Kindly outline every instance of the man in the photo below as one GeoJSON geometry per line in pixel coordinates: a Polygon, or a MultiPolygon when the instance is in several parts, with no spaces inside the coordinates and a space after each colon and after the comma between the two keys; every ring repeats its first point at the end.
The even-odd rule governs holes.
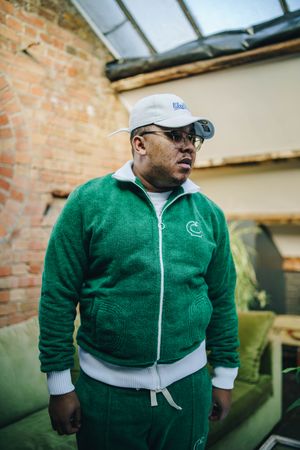
{"type": "Polygon", "coordinates": [[[77,188],[70,196],[53,230],[46,255],[40,309],[40,346],[42,371],[47,372],[50,395],[49,411],[53,427],[59,434],[77,433],[78,449],[171,450],[201,449],[205,447],[208,430],[208,418],[215,420],[223,419],[229,410],[234,379],[237,373],[238,361],[237,319],[234,302],[235,273],[224,214],[188,178],[195,161],[197,151],[205,140],[213,137],[214,129],[210,121],[193,116],[180,98],[172,94],[158,94],[143,98],[133,108],[129,122],[133,159],[112,175],[92,180],[77,188]],[[73,364],[73,324],[79,302],[81,325],[77,335],[81,372],[75,391],[70,376],[70,369],[73,364]],[[206,350],[213,369],[212,381],[208,373],[206,350]]]}

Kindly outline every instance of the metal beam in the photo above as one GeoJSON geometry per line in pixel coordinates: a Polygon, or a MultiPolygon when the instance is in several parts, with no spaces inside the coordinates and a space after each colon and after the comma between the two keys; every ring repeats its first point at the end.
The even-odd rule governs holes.
{"type": "Polygon", "coordinates": [[[95,23],[90,16],[81,5],[78,0],[71,0],[71,1],[90,26],[95,33],[100,39],[103,43],[108,49],[113,56],[114,58],[119,59],[121,56],[117,51],[111,44],[95,23]]]}
{"type": "Polygon", "coordinates": [[[177,0],[177,2],[182,11],[192,27],[198,37],[199,38],[203,36],[203,35],[200,30],[198,25],[195,20],[191,12],[187,7],[184,1],[185,0],[177,0]]]}
{"type": "Polygon", "coordinates": [[[286,14],[290,12],[287,1],[285,0],[279,0],[280,5],[284,14],[286,14]]]}
{"type": "Polygon", "coordinates": [[[138,24],[128,9],[124,4],[122,0],[115,0],[118,5],[128,20],[129,20],[133,27],[139,35],[149,50],[151,54],[156,54],[157,52],[156,50],[151,43],[138,24]]]}

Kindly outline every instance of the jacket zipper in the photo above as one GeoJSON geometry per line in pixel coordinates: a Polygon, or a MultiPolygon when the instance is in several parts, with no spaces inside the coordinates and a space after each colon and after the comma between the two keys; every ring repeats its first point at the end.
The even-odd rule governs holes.
{"type": "Polygon", "coordinates": [[[164,297],[164,268],[162,248],[162,231],[165,227],[162,221],[162,216],[166,209],[178,199],[187,194],[183,193],[176,197],[168,204],[166,206],[158,217],[159,239],[159,250],[160,268],[161,274],[160,295],[159,316],[158,327],[158,331],[157,352],[157,356],[155,364],[157,364],[160,358],[161,350],[161,346],[162,324],[162,317],[164,297]]]}
{"type": "Polygon", "coordinates": [[[162,321],[164,289],[164,269],[162,249],[162,231],[165,227],[162,221],[162,216],[165,210],[179,198],[187,194],[183,193],[174,198],[162,211],[160,215],[158,216],[151,200],[147,193],[141,186],[132,181],[133,184],[142,190],[154,211],[156,216],[158,220],[159,240],[159,250],[160,272],[161,276],[160,291],[159,314],[158,323],[157,353],[156,360],[154,364],[155,370],[156,375],[158,380],[157,389],[161,389],[160,379],[157,367],[160,358],[161,348],[162,326],[162,321]]]}

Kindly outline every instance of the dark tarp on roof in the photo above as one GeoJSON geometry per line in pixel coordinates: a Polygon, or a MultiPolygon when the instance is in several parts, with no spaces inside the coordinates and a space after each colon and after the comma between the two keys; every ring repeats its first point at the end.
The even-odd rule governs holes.
{"type": "Polygon", "coordinates": [[[300,37],[300,10],[298,10],[275,19],[243,29],[219,33],[195,40],[163,53],[143,58],[132,58],[115,60],[106,64],[106,74],[110,81],[114,81],[143,73],[148,73],[157,70],[187,63],[204,60],[241,52],[266,45],[280,42],[294,38],[300,37]]]}

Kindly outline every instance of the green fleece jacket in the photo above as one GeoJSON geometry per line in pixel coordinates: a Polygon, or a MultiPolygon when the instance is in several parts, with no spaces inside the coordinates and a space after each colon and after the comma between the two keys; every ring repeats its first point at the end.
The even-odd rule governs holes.
{"type": "Polygon", "coordinates": [[[77,337],[78,344],[89,353],[107,362],[123,366],[147,367],[157,362],[161,364],[175,362],[196,349],[205,338],[210,362],[213,366],[238,367],[237,317],[234,300],[236,275],[230,250],[228,233],[224,215],[216,205],[198,190],[197,186],[189,180],[171,193],[159,219],[148,196],[139,180],[134,177],[128,164],[114,174],[92,180],[77,188],[70,196],[52,232],[46,254],[39,314],[40,320],[40,355],[42,371],[47,372],[65,370],[73,366],[73,330],[77,304],[80,305],[81,324],[77,337]]]}

